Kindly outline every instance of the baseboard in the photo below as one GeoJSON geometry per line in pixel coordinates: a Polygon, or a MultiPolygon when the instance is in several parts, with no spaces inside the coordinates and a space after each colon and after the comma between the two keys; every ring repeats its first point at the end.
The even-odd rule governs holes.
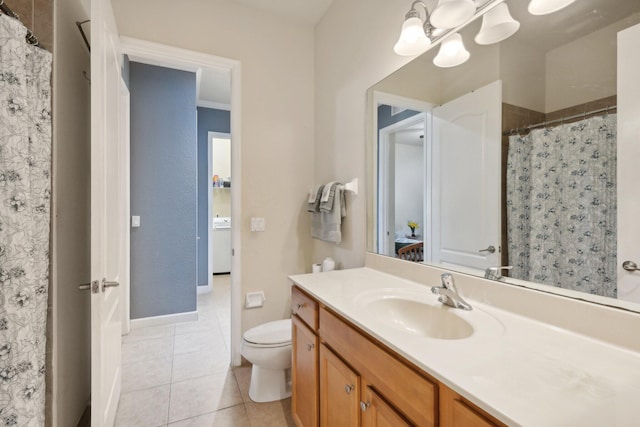
{"type": "Polygon", "coordinates": [[[175,323],[194,321],[198,321],[198,314],[197,310],[192,312],[178,313],[174,314],[157,316],[137,319],[131,319],[131,329],[136,329],[145,327],[158,326],[175,323]]]}

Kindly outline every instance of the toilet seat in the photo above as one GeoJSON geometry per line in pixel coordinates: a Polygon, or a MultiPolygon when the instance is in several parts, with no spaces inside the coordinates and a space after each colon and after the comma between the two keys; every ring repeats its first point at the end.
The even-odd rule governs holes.
{"type": "Polygon", "coordinates": [[[291,336],[292,332],[291,323],[291,319],[285,319],[265,323],[255,327],[251,328],[244,333],[243,338],[246,343],[253,346],[266,347],[277,347],[290,345],[292,340],[291,336]]]}

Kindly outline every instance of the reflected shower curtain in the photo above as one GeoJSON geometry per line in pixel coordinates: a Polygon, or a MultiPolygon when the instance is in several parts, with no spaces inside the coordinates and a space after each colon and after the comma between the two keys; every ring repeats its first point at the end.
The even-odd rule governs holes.
{"type": "Polygon", "coordinates": [[[51,53],[25,43],[26,28],[15,19],[0,14],[0,426],[44,426],[45,388],[45,350],[49,268],[51,135],[51,83],[51,53]]]}
{"type": "Polygon", "coordinates": [[[616,297],[616,114],[591,118],[551,128],[537,129],[524,136],[510,136],[507,171],[507,211],[509,264],[513,266],[511,277],[609,297],[616,297]]]}

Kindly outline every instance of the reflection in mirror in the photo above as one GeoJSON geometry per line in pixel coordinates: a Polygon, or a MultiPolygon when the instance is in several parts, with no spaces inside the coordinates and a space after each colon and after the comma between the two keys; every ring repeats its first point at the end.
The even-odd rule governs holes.
{"type": "Polygon", "coordinates": [[[640,3],[636,0],[581,0],[554,14],[539,16],[530,15],[525,1],[507,1],[512,17],[522,25],[514,35],[498,44],[480,45],[474,42],[483,19],[475,20],[459,32],[471,57],[461,66],[443,69],[433,64],[439,48],[434,47],[370,89],[369,97],[374,126],[369,145],[372,173],[368,250],[400,258],[401,248],[421,242],[426,263],[502,281],[541,288],[535,284],[553,286],[554,292],[638,310],[640,306],[621,301],[640,303],[640,284],[631,290],[620,286],[619,246],[630,238],[619,232],[620,200],[624,195],[619,194],[620,163],[628,148],[617,142],[617,91],[622,83],[617,81],[617,36],[620,31],[640,23],[640,3]],[[408,222],[418,223],[414,234],[408,222]]]}

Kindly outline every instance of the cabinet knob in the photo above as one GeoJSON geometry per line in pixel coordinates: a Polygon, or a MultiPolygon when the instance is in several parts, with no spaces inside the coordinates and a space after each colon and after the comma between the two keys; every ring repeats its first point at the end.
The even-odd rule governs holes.
{"type": "Polygon", "coordinates": [[[297,310],[299,310],[305,307],[306,305],[306,303],[298,303],[296,307],[297,307],[297,310]]]}
{"type": "Polygon", "coordinates": [[[307,350],[310,351],[316,346],[313,344],[307,344],[307,350]]]}
{"type": "Polygon", "coordinates": [[[345,389],[346,394],[350,394],[353,389],[354,389],[354,385],[346,384],[344,389],[345,389]]]}
{"type": "Polygon", "coordinates": [[[370,404],[370,402],[366,401],[368,402],[361,401],[360,403],[360,407],[362,411],[363,412],[364,412],[369,408],[370,404]]]}

